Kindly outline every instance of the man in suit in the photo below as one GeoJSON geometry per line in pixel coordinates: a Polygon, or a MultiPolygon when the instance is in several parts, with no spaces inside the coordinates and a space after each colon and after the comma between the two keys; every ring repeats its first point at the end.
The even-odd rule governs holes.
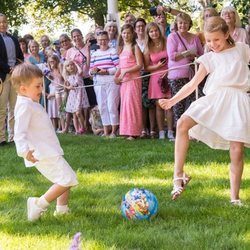
{"type": "Polygon", "coordinates": [[[10,77],[14,66],[23,61],[24,58],[17,39],[8,33],[7,34],[8,26],[8,21],[5,15],[0,13],[0,78],[2,82],[2,88],[3,86],[2,92],[0,95],[0,146],[6,145],[7,143],[5,135],[6,135],[6,117],[8,117],[8,142],[12,142],[14,134],[14,109],[16,101],[16,92],[11,85],[10,77]]]}

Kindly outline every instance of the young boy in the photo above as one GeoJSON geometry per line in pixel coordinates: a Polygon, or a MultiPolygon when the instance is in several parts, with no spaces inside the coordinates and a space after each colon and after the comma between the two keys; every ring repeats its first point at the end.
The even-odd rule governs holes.
{"type": "Polygon", "coordinates": [[[57,199],[57,203],[55,215],[63,214],[69,212],[68,203],[70,188],[78,184],[77,178],[75,173],[63,157],[63,151],[56,135],[52,124],[44,108],[38,103],[43,89],[43,75],[39,68],[33,65],[24,63],[16,66],[12,74],[12,82],[18,93],[15,109],[15,120],[14,139],[18,156],[23,157],[25,162],[26,167],[35,166],[41,174],[53,183],[54,183],[45,194],[38,198],[36,197],[30,197],[27,201],[27,212],[29,221],[34,221],[40,218],[41,215],[53,200],[57,199]]]}

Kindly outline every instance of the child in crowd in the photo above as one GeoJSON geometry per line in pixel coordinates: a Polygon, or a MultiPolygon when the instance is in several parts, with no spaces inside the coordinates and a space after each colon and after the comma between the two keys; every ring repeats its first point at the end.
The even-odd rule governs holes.
{"type": "Polygon", "coordinates": [[[58,119],[59,117],[58,112],[59,114],[58,107],[56,102],[55,93],[55,85],[52,83],[50,83],[49,86],[49,94],[47,95],[48,105],[47,109],[48,115],[51,120],[52,123],[55,130],[56,131],[58,127],[58,119]]]}
{"type": "Polygon", "coordinates": [[[134,28],[129,24],[125,24],[121,29],[121,34],[118,41],[118,53],[120,61],[119,64],[119,68],[115,75],[115,81],[117,84],[121,84],[120,95],[121,95],[120,118],[120,134],[127,136],[127,140],[134,140],[135,138],[140,136],[142,129],[142,82],[140,78],[140,72],[143,66],[143,57],[140,49],[136,43],[135,36],[134,28]]]}
{"type": "Polygon", "coordinates": [[[54,183],[45,194],[38,198],[34,197],[29,197],[27,203],[28,221],[34,221],[40,218],[41,214],[45,211],[52,201],[57,200],[55,215],[69,212],[68,203],[70,188],[78,184],[76,174],[65,160],[63,157],[63,152],[50,120],[44,108],[39,104],[39,100],[42,93],[43,75],[39,68],[33,65],[24,63],[20,65],[16,66],[12,74],[12,83],[17,90],[18,94],[15,109],[15,134],[14,139],[18,156],[23,157],[27,167],[35,166],[41,174],[54,183]]]}
{"type": "MultiPolygon", "coordinates": [[[[159,139],[165,139],[165,135],[164,124],[165,113],[163,109],[159,105],[157,101],[161,98],[169,97],[170,93],[162,92],[159,82],[159,78],[163,75],[162,71],[167,70],[167,64],[168,58],[166,44],[166,40],[161,31],[157,23],[152,22],[152,23],[147,24],[145,34],[144,66],[146,71],[154,74],[150,76],[148,91],[148,98],[151,100],[156,100],[156,119],[159,132],[159,139]]],[[[168,132],[168,137],[170,140],[174,140],[173,130],[171,122],[169,123],[168,132]]]]}
{"type": "Polygon", "coordinates": [[[102,123],[101,116],[99,111],[98,106],[96,106],[90,110],[90,115],[89,122],[94,135],[103,135],[104,131],[103,125],[102,123]]]}
{"type": "Polygon", "coordinates": [[[50,71],[48,77],[53,85],[55,89],[55,97],[56,103],[58,110],[58,117],[60,117],[60,122],[59,127],[60,131],[64,129],[65,127],[65,121],[60,113],[62,109],[62,103],[65,95],[64,86],[64,80],[62,76],[62,66],[60,62],[60,60],[57,55],[53,55],[48,57],[48,62],[47,60],[48,67],[50,71]]]}
{"type": "Polygon", "coordinates": [[[76,134],[82,134],[86,132],[86,127],[84,127],[85,122],[84,121],[83,112],[83,108],[87,108],[89,107],[89,103],[86,91],[84,87],[83,80],[81,74],[81,70],[79,66],[73,61],[68,61],[67,59],[64,63],[63,68],[63,75],[66,83],[66,87],[69,91],[65,110],[69,113],[73,113],[73,121],[76,134]]]}
{"type": "Polygon", "coordinates": [[[239,196],[240,186],[243,169],[243,158],[244,146],[250,147],[250,100],[247,92],[249,89],[249,73],[248,64],[250,60],[250,51],[248,45],[241,43],[235,43],[231,37],[226,23],[221,17],[210,17],[206,22],[204,26],[206,43],[211,51],[198,58],[200,64],[199,69],[191,81],[184,86],[175,96],[167,100],[162,99],[159,102],[163,109],[168,109],[192,93],[198,86],[208,73],[209,74],[204,89],[205,96],[204,96],[192,103],[188,110],[181,117],[177,123],[177,131],[175,147],[174,187],[172,193],[172,200],[177,199],[183,192],[191,177],[185,174],[183,170],[189,143],[189,135],[198,140],[202,141],[212,148],[219,149],[229,149],[231,162],[230,171],[230,180],[231,190],[230,195],[232,204],[242,206],[239,196]]]}

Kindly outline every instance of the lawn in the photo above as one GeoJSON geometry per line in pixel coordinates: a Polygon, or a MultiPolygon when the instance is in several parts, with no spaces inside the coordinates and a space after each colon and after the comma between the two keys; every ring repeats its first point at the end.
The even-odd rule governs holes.
{"type": "MultiPolygon", "coordinates": [[[[229,159],[227,151],[213,150],[200,143],[192,142],[189,153],[186,170],[193,178],[183,196],[173,203],[170,198],[170,192],[172,187],[173,157],[174,144],[165,140],[145,140],[127,141],[121,138],[111,139],[89,136],[74,136],[69,134],[60,136],[60,140],[65,152],[65,157],[77,173],[79,185],[72,189],[70,204],[71,214],[56,219],[53,215],[56,204],[52,204],[40,220],[34,223],[28,222],[26,216],[26,201],[29,196],[40,196],[51,185],[33,168],[25,168],[22,159],[17,157],[14,146],[8,146],[0,148],[0,250],[7,250],[44,250],[65,250],[69,248],[72,237],[77,231],[82,233],[81,247],[85,250],[120,249],[136,250],[155,249],[250,249],[250,213],[248,207],[234,207],[229,204],[229,182],[228,173],[229,159]],[[124,220],[120,212],[120,204],[123,194],[135,187],[143,187],[153,192],[158,198],[159,208],[157,216],[150,221],[141,221],[133,222],[124,220]]],[[[241,192],[241,197],[245,204],[250,206],[250,150],[245,150],[245,167],[241,192]]]]}

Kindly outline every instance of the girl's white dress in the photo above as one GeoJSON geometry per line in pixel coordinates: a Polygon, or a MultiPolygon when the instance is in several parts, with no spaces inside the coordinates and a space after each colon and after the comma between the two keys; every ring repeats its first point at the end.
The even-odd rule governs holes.
{"type": "MultiPolygon", "coordinates": [[[[58,107],[57,105],[55,96],[49,99],[48,100],[48,114],[50,118],[58,118],[59,116],[58,107]]],[[[52,83],[50,83],[49,88],[49,94],[55,94],[56,88],[54,84],[52,83]]]]}
{"type": "Polygon", "coordinates": [[[68,96],[65,110],[69,113],[74,113],[81,110],[83,108],[87,108],[89,107],[89,103],[86,91],[83,87],[84,86],[82,77],[78,75],[70,75],[69,77],[68,75],[67,81],[69,82],[70,86],[77,87],[74,89],[70,90],[68,96]]]}
{"type": "Polygon", "coordinates": [[[189,135],[205,143],[212,148],[221,149],[229,149],[230,145],[230,141],[243,142],[246,147],[250,147],[250,98],[247,93],[250,88],[250,75],[248,65],[250,61],[250,51],[249,46],[242,43],[237,43],[234,47],[222,51],[218,53],[212,52],[207,53],[200,57],[199,56],[198,62],[204,65],[209,75],[206,82],[204,89],[205,96],[193,102],[187,111],[182,115],[186,115],[192,118],[198,124],[189,131],[189,135]]]}

